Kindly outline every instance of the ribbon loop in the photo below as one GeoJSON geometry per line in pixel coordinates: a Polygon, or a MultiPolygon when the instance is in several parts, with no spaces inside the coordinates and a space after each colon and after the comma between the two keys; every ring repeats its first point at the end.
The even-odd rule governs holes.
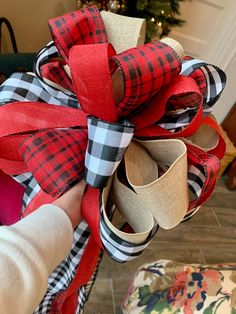
{"type": "Polygon", "coordinates": [[[208,154],[199,148],[188,143],[185,143],[188,149],[189,171],[189,175],[188,179],[189,187],[195,196],[195,197],[190,203],[189,209],[196,208],[204,203],[211,195],[215,186],[217,177],[220,167],[220,163],[218,158],[213,155],[208,154]]]}
{"type": "Polygon", "coordinates": [[[146,214],[145,224],[144,224],[137,223],[141,216],[143,216],[144,201],[137,196],[136,193],[131,190],[118,179],[118,174],[115,173],[113,183],[111,178],[106,188],[103,190],[101,198],[101,217],[100,222],[101,240],[108,255],[114,260],[121,263],[132,260],[141,254],[143,251],[149,244],[156,233],[159,227],[156,220],[152,216],[150,212],[146,214]],[[125,225],[119,229],[110,222],[109,217],[112,213],[111,209],[106,205],[109,201],[109,195],[111,194],[113,199],[115,206],[124,205],[124,207],[118,209],[132,226],[131,233],[125,231],[125,225]],[[134,215],[136,216],[136,224],[133,219],[130,218],[134,215]],[[144,225],[147,227],[143,231],[144,225]]]}
{"type": "Polygon", "coordinates": [[[55,130],[48,130],[37,133],[26,140],[20,148],[20,152],[24,159],[28,167],[28,171],[31,172],[43,191],[53,196],[59,196],[71,187],[80,181],[84,176],[84,160],[87,143],[87,131],[82,129],[78,130],[55,130]]]}
{"type": "Polygon", "coordinates": [[[208,114],[212,111],[212,107],[216,102],[219,98],[226,84],[226,77],[225,73],[221,69],[214,65],[209,64],[203,61],[196,59],[188,58],[183,61],[181,75],[192,76],[198,71],[198,74],[195,78],[196,81],[201,82],[201,78],[197,78],[203,74],[205,81],[206,89],[204,95],[204,113],[208,114]],[[201,70],[201,75],[199,71],[198,70],[201,70]]]}
{"type": "Polygon", "coordinates": [[[158,93],[161,89],[180,73],[181,67],[181,60],[171,47],[161,42],[155,43],[153,42],[140,47],[130,49],[112,58],[122,72],[124,80],[124,93],[120,101],[118,102],[117,107],[121,116],[126,116],[135,111],[141,106],[146,105],[154,95],[158,93]]]}
{"type": "Polygon", "coordinates": [[[96,118],[89,116],[88,119],[88,135],[89,139],[88,143],[88,147],[86,151],[85,165],[86,169],[86,179],[87,183],[96,188],[100,188],[105,186],[109,178],[115,171],[122,159],[125,152],[131,141],[133,136],[134,128],[132,124],[127,121],[123,121],[123,123],[109,123],[96,118]]]}
{"type": "Polygon", "coordinates": [[[159,140],[140,141],[132,143],[127,150],[124,158],[127,177],[128,182],[146,206],[145,211],[151,211],[157,222],[162,228],[167,229],[173,228],[182,221],[188,209],[189,201],[187,186],[187,150],[185,145],[182,141],[175,139],[159,140]]]}
{"type": "MultiPolygon", "coordinates": [[[[63,102],[59,94],[59,91],[57,91],[57,94],[53,95],[45,90],[38,79],[34,76],[29,74],[21,73],[15,73],[0,86],[1,100],[0,106],[5,103],[16,102],[21,102],[28,101],[46,103],[57,105],[63,105],[63,102]]],[[[68,104],[68,96],[66,101],[68,104]]]]}
{"type": "Polygon", "coordinates": [[[65,70],[65,66],[62,61],[57,48],[54,43],[55,42],[51,42],[40,50],[35,60],[34,71],[40,84],[41,84],[44,90],[51,95],[53,95],[57,98],[59,98],[62,103],[71,107],[80,108],[78,102],[76,95],[74,94],[74,90],[72,82],[70,78],[67,74],[65,70]]]}
{"type": "Polygon", "coordinates": [[[86,114],[80,110],[75,110],[71,108],[62,107],[36,102],[32,102],[16,102],[7,104],[0,107],[0,118],[1,122],[0,133],[0,168],[5,172],[11,175],[15,175],[23,172],[27,172],[27,165],[23,160],[21,155],[18,150],[23,141],[28,139],[27,138],[32,134],[39,131],[56,128],[64,128],[75,127],[86,128],[87,126],[86,114]]]}
{"type": "MultiPolygon", "coordinates": [[[[185,126],[191,124],[191,133],[194,133],[200,124],[202,117],[201,113],[202,109],[202,96],[195,81],[191,78],[180,75],[171,80],[171,81],[167,86],[158,93],[142,111],[140,115],[136,115],[130,119],[135,124],[137,136],[141,135],[145,135],[145,129],[149,127],[156,126],[156,135],[161,137],[164,134],[172,136],[185,126]],[[190,118],[191,113],[194,109],[195,114],[190,118]],[[189,108],[189,111],[185,112],[185,108],[189,108]],[[189,116],[186,116],[187,112],[189,116]]],[[[181,137],[181,136],[178,132],[178,136],[181,137]]]]}
{"type": "Polygon", "coordinates": [[[115,101],[113,95],[113,89],[109,64],[109,58],[115,54],[115,50],[111,44],[96,44],[92,45],[80,46],[78,45],[73,47],[70,52],[70,66],[72,78],[76,93],[81,106],[86,113],[93,115],[101,119],[113,122],[118,121],[118,115],[115,106],[115,101]]]}
{"type": "Polygon", "coordinates": [[[54,18],[49,21],[49,27],[51,31],[52,37],[58,49],[60,54],[68,65],[69,57],[69,52],[72,47],[76,45],[86,45],[91,44],[102,43],[107,42],[107,37],[104,24],[100,14],[97,8],[94,5],[93,7],[85,8],[81,10],[72,12],[59,17],[54,18]]]}

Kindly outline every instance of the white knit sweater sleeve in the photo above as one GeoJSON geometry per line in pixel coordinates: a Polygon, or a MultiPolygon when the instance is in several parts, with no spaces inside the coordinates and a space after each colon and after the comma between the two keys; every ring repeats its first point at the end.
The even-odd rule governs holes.
{"type": "Polygon", "coordinates": [[[0,313],[9,314],[32,314],[37,305],[39,304],[47,289],[47,281],[50,274],[56,267],[68,254],[72,245],[73,235],[73,231],[71,223],[68,217],[63,210],[54,205],[44,205],[30,215],[10,227],[0,227],[0,313]]]}

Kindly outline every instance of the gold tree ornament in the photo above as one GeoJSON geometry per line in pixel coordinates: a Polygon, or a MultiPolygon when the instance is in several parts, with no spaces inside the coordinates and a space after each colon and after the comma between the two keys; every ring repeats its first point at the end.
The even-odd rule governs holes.
{"type": "Polygon", "coordinates": [[[115,13],[119,11],[120,7],[120,4],[118,0],[110,0],[107,5],[108,11],[115,13]]]}
{"type": "Polygon", "coordinates": [[[82,9],[82,8],[94,5],[96,5],[99,10],[107,10],[107,1],[92,1],[94,0],[89,1],[77,0],[77,7],[78,9],[82,9]]]}
{"type": "Polygon", "coordinates": [[[153,41],[159,41],[161,37],[163,31],[162,26],[162,22],[158,21],[155,21],[154,35],[153,36],[151,39],[153,41]]]}

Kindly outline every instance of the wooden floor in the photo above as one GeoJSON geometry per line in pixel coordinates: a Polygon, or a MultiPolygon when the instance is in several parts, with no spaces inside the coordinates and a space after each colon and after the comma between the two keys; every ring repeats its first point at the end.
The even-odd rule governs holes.
{"type": "Polygon", "coordinates": [[[92,291],[90,298],[86,305],[84,314],[118,314],[121,302],[128,290],[129,284],[139,266],[145,263],[154,261],[160,259],[171,259],[187,263],[211,263],[236,262],[236,191],[230,191],[225,188],[224,178],[219,180],[214,193],[211,198],[199,211],[192,219],[170,230],[159,229],[153,241],[140,257],[133,261],[123,264],[114,263],[105,253],[101,264],[97,279],[92,291]]]}

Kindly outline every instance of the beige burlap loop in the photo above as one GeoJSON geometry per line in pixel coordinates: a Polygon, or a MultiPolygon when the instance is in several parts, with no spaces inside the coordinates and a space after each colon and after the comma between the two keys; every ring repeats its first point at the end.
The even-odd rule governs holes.
{"type": "Polygon", "coordinates": [[[187,138],[188,139],[184,139],[185,142],[189,142],[194,145],[203,150],[207,152],[208,151],[214,149],[218,144],[219,140],[219,136],[216,130],[209,126],[204,124],[202,124],[199,128],[192,136],[187,138]]]}
{"type": "Polygon", "coordinates": [[[150,210],[160,226],[165,229],[173,228],[182,221],[187,211],[189,203],[187,176],[187,153],[185,144],[181,140],[173,139],[167,139],[168,140],[133,141],[128,148],[125,154],[125,165],[127,178],[130,184],[136,192],[140,199],[147,205],[147,209],[150,210]],[[164,174],[158,175],[157,167],[158,165],[165,170],[164,174]]]}
{"type": "Polygon", "coordinates": [[[104,215],[104,219],[107,225],[112,231],[115,234],[120,238],[131,243],[138,244],[144,242],[147,238],[154,226],[154,220],[153,216],[151,212],[146,210],[146,204],[141,200],[137,194],[122,183],[118,180],[116,172],[113,177],[114,178],[110,178],[109,183],[103,190],[102,197],[102,210],[104,215]],[[105,210],[108,197],[109,193],[115,206],[119,213],[132,227],[135,233],[127,233],[123,232],[116,227],[108,218],[105,210]]]}
{"type": "Polygon", "coordinates": [[[107,33],[108,38],[108,42],[112,43],[117,53],[119,53],[128,49],[144,44],[146,32],[146,21],[145,19],[129,17],[120,15],[105,11],[101,11],[101,15],[103,19],[107,33]]]}

